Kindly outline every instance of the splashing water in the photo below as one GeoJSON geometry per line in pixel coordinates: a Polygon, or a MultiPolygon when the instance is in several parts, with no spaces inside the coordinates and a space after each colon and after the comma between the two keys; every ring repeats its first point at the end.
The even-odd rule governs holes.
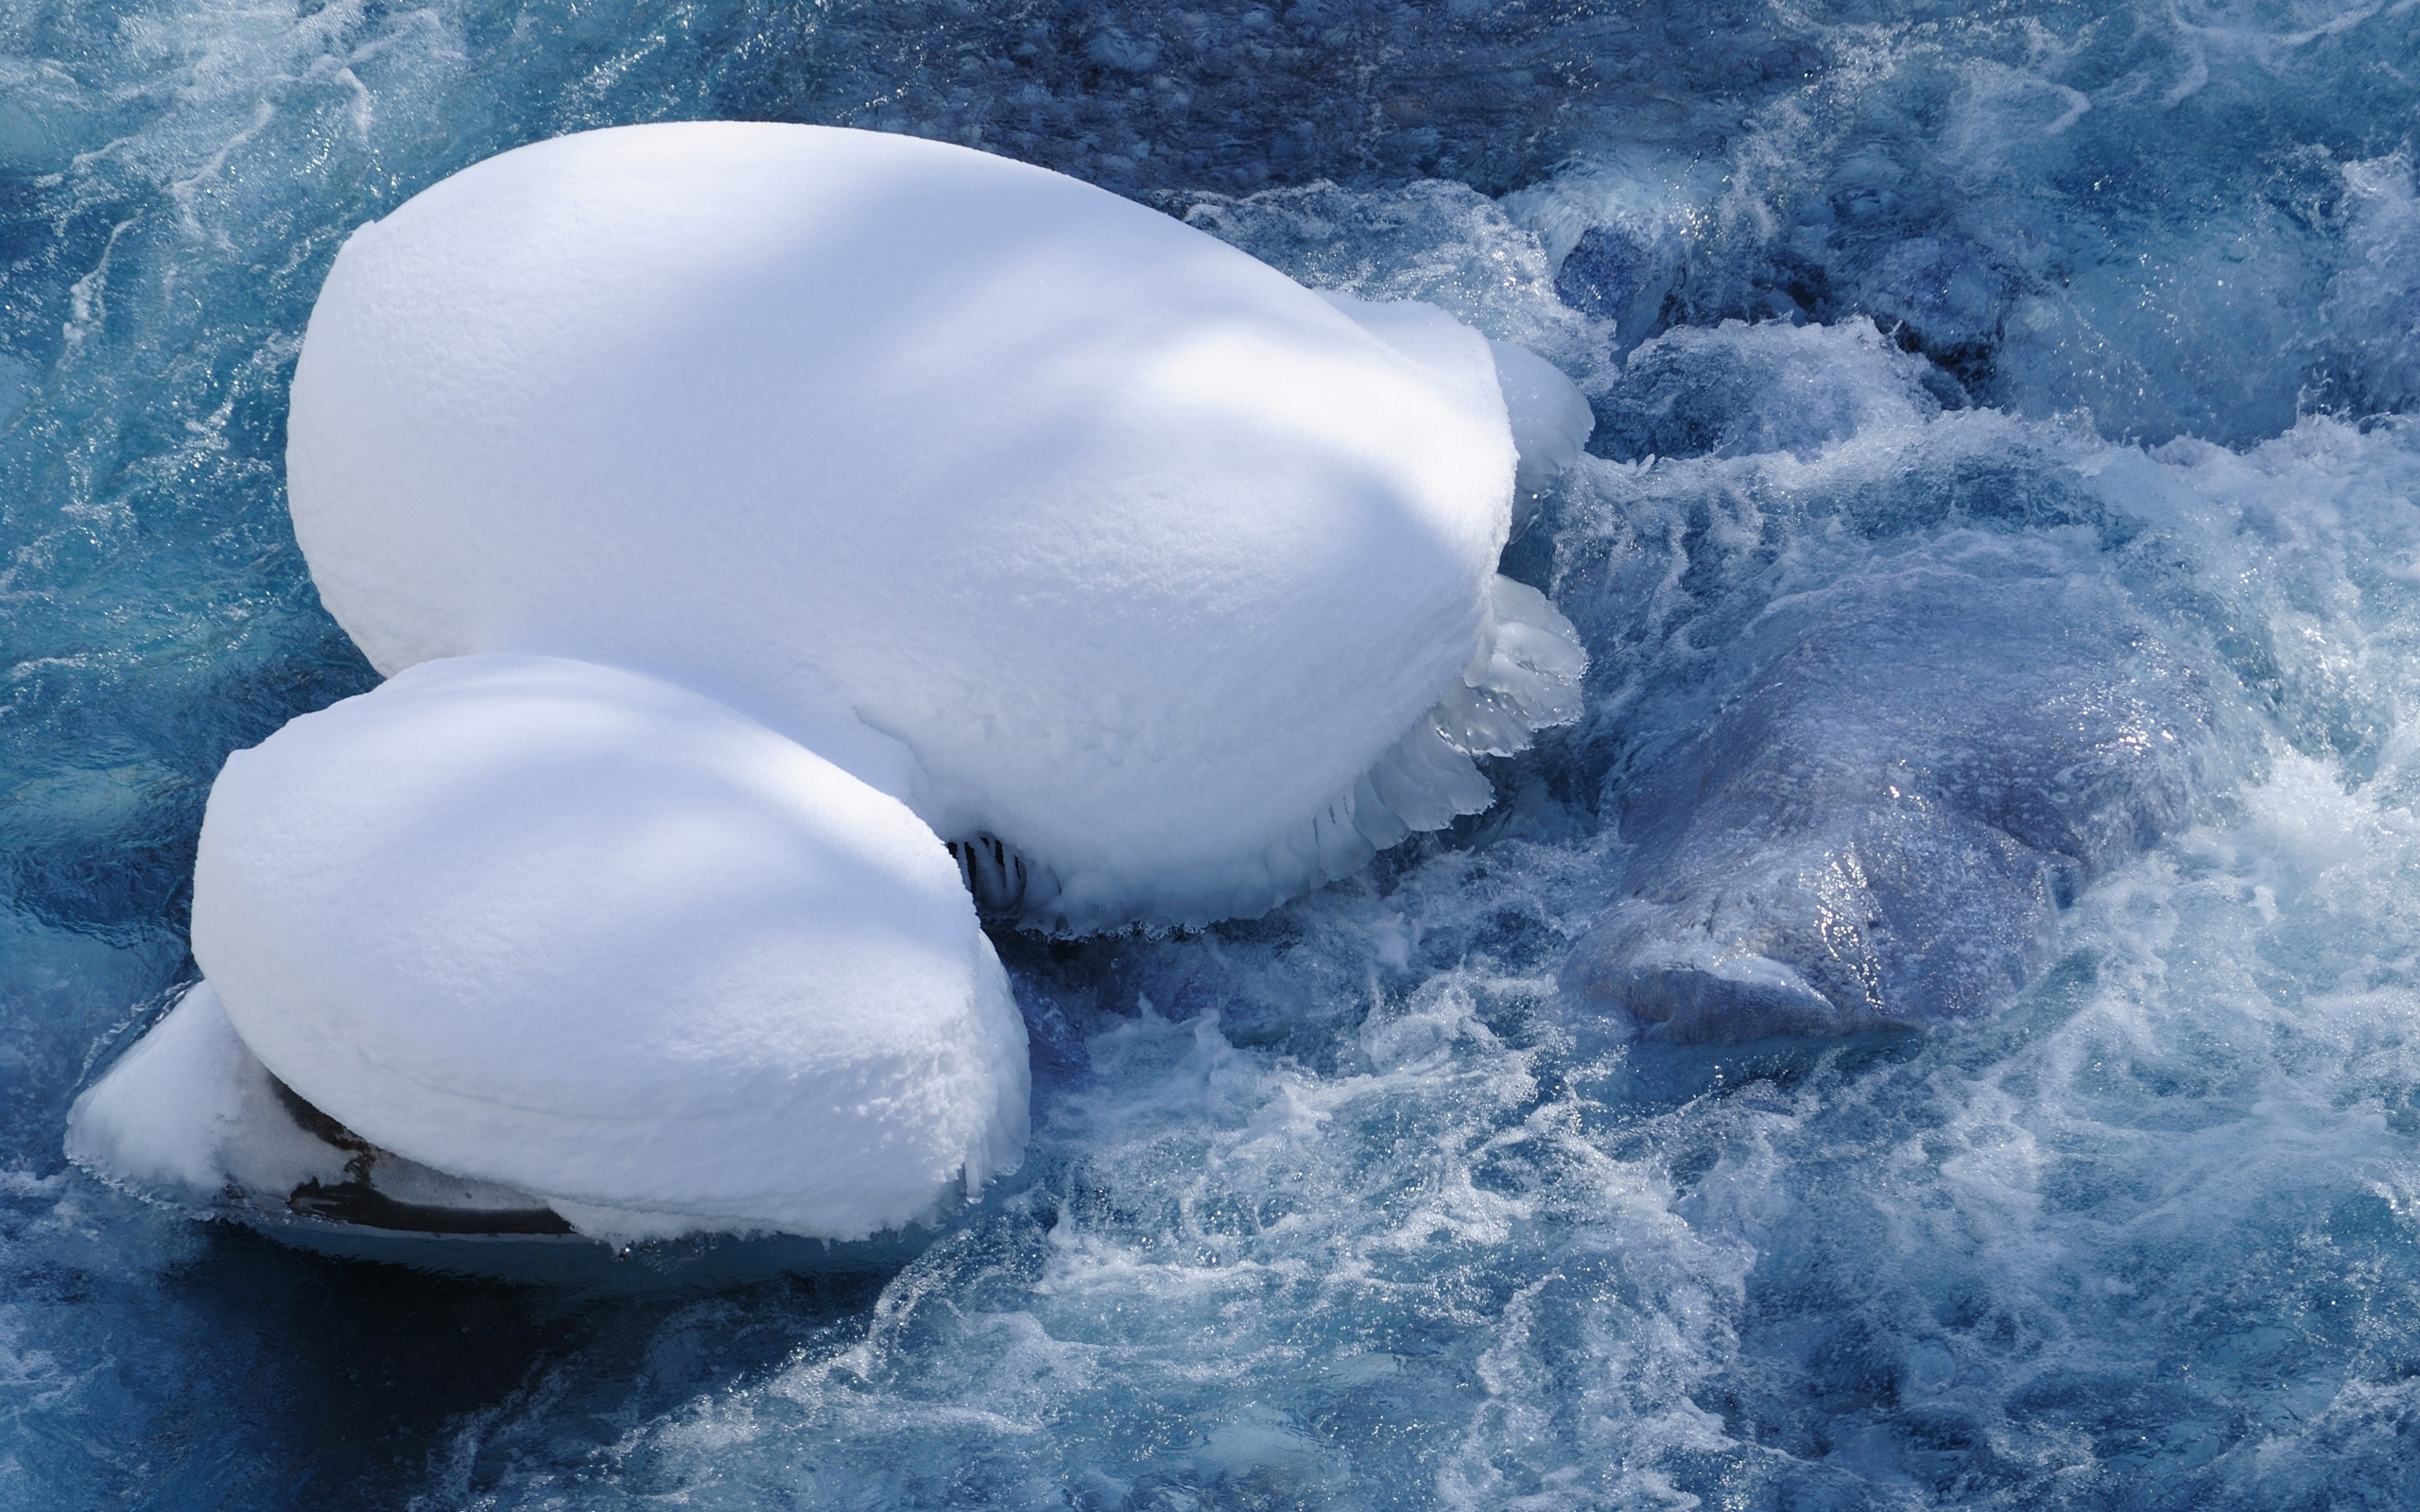
{"type": "MultiPolygon", "coordinates": [[[[0,1503],[29,1506],[2398,1506],[2420,1489],[2420,9],[2408,0],[2012,6],[1968,19],[1920,0],[1735,7],[1315,0],[1282,6],[561,4],[0,3],[0,812],[8,864],[0,971],[0,1503]],[[342,235],[447,172],[520,142],[593,125],[708,115],[826,121],[946,136],[1078,174],[1189,219],[1322,288],[1431,300],[1580,378],[1598,407],[1598,442],[1508,555],[1507,571],[1553,592],[1592,649],[1588,719],[1492,771],[1498,806],[1261,921],[1175,937],[1002,942],[1035,1045],[1037,1138],[1026,1170],[899,1272],[620,1298],[528,1292],[310,1259],[139,1207],[63,1165],[65,1107],[189,977],[182,917],[199,805],[226,752],[373,680],[314,599],[282,503],[284,394],[308,305],[342,235]],[[1646,1043],[1556,977],[1620,885],[1672,885],[1695,851],[1638,871],[1639,797],[1727,707],[1784,686],[1798,743],[1913,765],[2018,747],[1990,627],[2028,614],[2024,673],[2060,697],[2176,679],[2156,725],[2190,748],[2048,912],[2003,1008],[1929,1031],[1712,1047],[1646,1043]],[[1979,610],[1938,621],[1903,678],[1792,648],[1954,579],[1979,610]]],[[[1755,856],[1805,833],[1753,810],[1681,815],[1755,856]]]]}

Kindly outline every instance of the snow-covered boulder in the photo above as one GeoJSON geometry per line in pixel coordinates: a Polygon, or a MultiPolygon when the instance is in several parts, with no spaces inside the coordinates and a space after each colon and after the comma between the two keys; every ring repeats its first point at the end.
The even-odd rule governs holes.
{"type": "MultiPolygon", "coordinates": [[[[700,696],[631,673],[560,659],[490,656],[430,662],[285,729],[227,763],[207,806],[194,883],[193,950],[243,1047],[303,1100],[372,1144],[442,1174],[537,1196],[581,1231],[613,1239],[759,1229],[847,1240],[938,1215],[957,1195],[1018,1164],[1027,1130],[1028,1065],[1022,1019],[942,842],[904,806],[787,739],[700,696]]],[[[143,1123],[141,1088],[83,1114],[95,1164],[134,1179],[205,1180],[243,1111],[242,1059],[191,999],[106,1079],[147,1077],[196,1109],[164,1136],[143,1123]]]]}
{"type": "MultiPolygon", "coordinates": [[[[728,702],[901,799],[953,843],[986,905],[1063,931],[1246,915],[1361,865],[1375,848],[1487,803],[1473,758],[1576,713],[1577,644],[1545,600],[1495,578],[1513,504],[1516,447],[1487,341],[1431,309],[1346,312],[1202,232],[1076,180],[956,146],[804,125],[691,123],[596,130],[511,150],[431,187],[347,242],[315,307],[293,385],[288,465],[294,524],[324,602],[381,671],[493,651],[571,656],[652,673],[728,702]]],[[[1573,395],[1533,404],[1543,445],[1572,450],[1573,395]]]]}

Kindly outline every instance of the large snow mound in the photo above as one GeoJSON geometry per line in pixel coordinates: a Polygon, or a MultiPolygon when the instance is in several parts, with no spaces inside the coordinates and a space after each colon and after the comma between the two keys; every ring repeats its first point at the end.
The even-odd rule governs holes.
{"type": "Polygon", "coordinates": [[[942,843],[906,807],[782,736],[693,693],[625,672],[558,659],[492,655],[420,665],[369,693],[292,721],[258,747],[231,756],[209,799],[196,869],[192,945],[237,1035],[294,1091],[374,1144],[438,1170],[541,1194],[581,1229],[611,1238],[757,1228],[847,1240],[926,1218],[1019,1160],[1028,1126],[1025,1033],[1003,973],[942,843]]]}
{"type": "Polygon", "coordinates": [[[294,524],[324,602],[383,672],[475,652],[544,652],[637,668],[715,696],[900,798],[949,840],[993,836],[1049,885],[1026,892],[1025,917],[1069,930],[1261,911],[1312,874],[1286,859],[1485,653],[1495,565],[1510,528],[1516,453],[1487,341],[1444,318],[1408,317],[1386,337],[1263,264],[1165,215],[1051,172],[924,139],[795,125],[692,123],[597,130],[509,151],[431,187],[347,242],[315,307],[293,385],[288,465],[294,524]]]}

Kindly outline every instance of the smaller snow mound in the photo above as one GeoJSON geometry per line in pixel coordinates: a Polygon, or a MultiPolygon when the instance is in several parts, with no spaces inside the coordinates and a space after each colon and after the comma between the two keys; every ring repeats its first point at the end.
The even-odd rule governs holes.
{"type": "Polygon", "coordinates": [[[197,863],[193,945],[245,1046],[302,1097],[372,1143],[436,1170],[541,1194],[583,1232],[619,1241],[686,1232],[771,1230],[846,1240],[925,1219],[1019,1160],[1027,1128],[1025,1035],[1004,976],[940,841],[902,805],[791,742],[703,697],[637,675],[559,659],[492,656],[426,662],[368,694],[299,719],[228,763],[211,797],[197,863]]]}

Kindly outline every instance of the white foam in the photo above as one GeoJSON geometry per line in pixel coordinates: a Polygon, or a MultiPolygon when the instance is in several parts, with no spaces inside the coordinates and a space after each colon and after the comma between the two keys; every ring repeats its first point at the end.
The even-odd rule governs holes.
{"type": "Polygon", "coordinates": [[[793,743],[696,695],[632,674],[552,658],[480,657],[420,665],[368,694],[293,721],[258,747],[233,755],[212,793],[196,866],[193,946],[243,1043],[298,1093],[373,1144],[440,1171],[543,1195],[583,1230],[617,1240],[699,1230],[769,1229],[847,1240],[927,1218],[1019,1160],[1027,1129],[1025,1034],[1003,974],[941,842],[901,805],[793,743]]]}

